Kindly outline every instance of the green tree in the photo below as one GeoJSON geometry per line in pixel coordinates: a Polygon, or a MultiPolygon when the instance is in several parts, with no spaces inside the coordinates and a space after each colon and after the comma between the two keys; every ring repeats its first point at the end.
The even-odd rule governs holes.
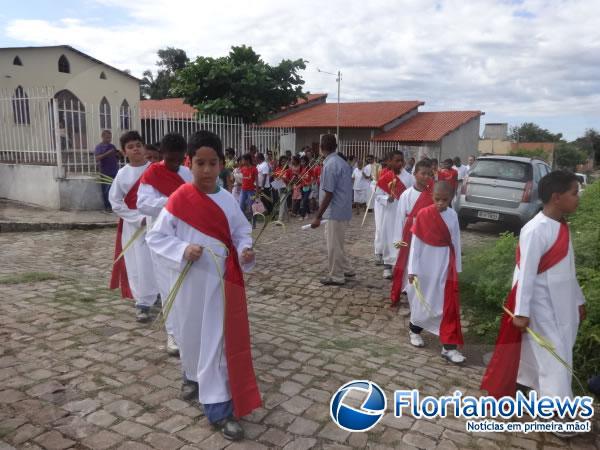
{"type": "Polygon", "coordinates": [[[527,122],[517,126],[511,127],[511,131],[510,136],[511,140],[518,142],[556,142],[560,141],[562,137],[562,133],[553,134],[548,130],[542,128],[536,124],[531,122],[527,122]]]}
{"type": "Polygon", "coordinates": [[[141,94],[142,98],[158,99],[171,98],[175,96],[171,93],[171,88],[177,71],[183,69],[189,60],[184,50],[171,47],[168,47],[157,51],[159,59],[156,64],[159,68],[155,76],[151,70],[144,71],[141,86],[141,94]]]}
{"type": "Polygon", "coordinates": [[[583,137],[576,139],[573,143],[577,145],[581,149],[587,152],[588,156],[593,157],[596,163],[596,164],[600,164],[600,133],[592,128],[591,129],[587,129],[583,137]]]}
{"type": "Polygon", "coordinates": [[[183,96],[186,103],[192,105],[199,111],[203,113],[234,116],[241,117],[245,122],[258,123],[267,119],[270,115],[279,111],[284,107],[296,102],[299,97],[305,97],[301,86],[305,83],[298,71],[306,68],[304,59],[284,60],[274,67],[264,62],[261,58],[250,46],[233,46],[227,56],[217,58],[199,57],[177,73],[172,92],[177,96],[183,96]]]}
{"type": "Polygon", "coordinates": [[[565,169],[574,170],[578,164],[583,164],[587,160],[588,154],[584,151],[579,149],[578,146],[572,143],[560,142],[555,149],[555,162],[557,167],[565,169]]]}

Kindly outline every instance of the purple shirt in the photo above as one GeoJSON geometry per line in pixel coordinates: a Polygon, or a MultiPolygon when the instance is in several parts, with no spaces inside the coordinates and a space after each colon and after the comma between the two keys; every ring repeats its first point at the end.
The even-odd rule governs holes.
{"type": "Polygon", "coordinates": [[[118,161],[116,147],[112,143],[106,144],[101,143],[96,146],[95,151],[95,155],[101,155],[111,150],[116,150],[112,155],[106,157],[99,161],[100,167],[100,172],[104,174],[114,178],[118,171],[118,161]]]}

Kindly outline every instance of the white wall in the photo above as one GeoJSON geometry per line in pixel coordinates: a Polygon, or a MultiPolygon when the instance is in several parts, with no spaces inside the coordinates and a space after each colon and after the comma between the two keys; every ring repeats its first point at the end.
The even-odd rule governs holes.
{"type": "Polygon", "coordinates": [[[478,155],[480,116],[478,116],[471,120],[443,138],[441,144],[441,151],[442,155],[440,159],[459,157],[464,164],[466,162],[469,155],[478,155]]]}
{"type": "Polygon", "coordinates": [[[90,177],[68,178],[58,178],[58,171],[56,166],[0,164],[0,197],[57,210],[97,210],[103,208],[100,185],[90,177]]]}

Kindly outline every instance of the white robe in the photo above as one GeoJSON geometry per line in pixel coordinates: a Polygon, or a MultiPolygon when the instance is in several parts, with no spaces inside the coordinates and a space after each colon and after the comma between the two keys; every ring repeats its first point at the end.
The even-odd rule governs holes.
{"type": "MultiPolygon", "coordinates": [[[[381,205],[382,209],[381,237],[383,252],[383,260],[384,264],[394,266],[397,258],[398,250],[394,246],[393,237],[396,224],[396,218],[399,201],[395,200],[391,202],[388,201],[389,196],[383,191],[379,190],[380,192],[377,196],[376,201],[381,205]]],[[[414,177],[403,168],[397,176],[399,180],[403,183],[406,188],[414,186],[414,177]]]]}
{"type": "MultiPolygon", "coordinates": [[[[181,363],[187,379],[199,382],[199,401],[203,404],[221,403],[231,399],[226,358],[224,352],[224,301],[219,273],[223,273],[226,252],[221,242],[200,232],[163,209],[147,237],[148,244],[155,253],[162,267],[169,270],[172,285],[187,262],[183,258],[185,249],[190,243],[213,249],[214,253],[221,256],[217,258],[218,270],[209,251],[204,250],[201,257],[193,263],[174,302],[171,312],[175,318],[175,338],[179,346],[181,363]]],[[[221,188],[218,193],[208,195],[224,212],[228,220],[233,242],[239,254],[246,248],[252,247],[251,226],[231,194],[221,188]]],[[[250,270],[254,264],[241,265],[244,271],[250,270]]]]}
{"type": "MultiPolygon", "coordinates": [[[[156,219],[167,202],[168,198],[152,186],[141,182],[138,191],[137,205],[138,209],[146,218],[147,232],[150,231],[156,219]]],[[[161,298],[161,301],[163,305],[171,289],[170,278],[167,271],[161,266],[154,252],[150,251],[151,255],[155,278],[161,298]]],[[[178,175],[187,183],[192,181],[192,175],[190,170],[181,164],[178,171],[178,175]]],[[[168,334],[174,335],[174,316],[171,315],[166,322],[166,330],[168,334]]]]}
{"type": "MultiPolygon", "coordinates": [[[[444,299],[444,292],[448,269],[450,251],[449,247],[437,247],[426,244],[413,234],[408,263],[408,274],[417,275],[424,299],[428,304],[431,311],[424,307],[418,299],[413,285],[407,285],[406,289],[411,311],[410,322],[438,336],[443,313],[444,299]]],[[[461,258],[461,249],[460,232],[457,214],[453,209],[448,208],[440,214],[449,229],[456,256],[456,271],[460,273],[462,269],[461,258]]]]}
{"type": "MultiPolygon", "coordinates": [[[[154,272],[149,249],[145,241],[145,233],[141,234],[130,248],[124,253],[124,257],[129,284],[137,306],[152,306],[156,300],[158,288],[154,278],[154,272]]],[[[109,190],[109,198],[113,211],[124,221],[121,241],[123,248],[142,225],[145,216],[136,209],[129,209],[124,200],[131,188],[141,176],[150,163],[146,163],[142,166],[134,167],[128,164],[119,170],[109,190]]]]}
{"type": "MultiPolygon", "coordinates": [[[[412,186],[403,192],[398,202],[395,226],[393,231],[392,242],[400,242],[402,240],[406,218],[412,211],[421,193],[412,186]]],[[[408,273],[405,269],[402,282],[402,291],[404,291],[407,284],[408,273]]],[[[399,249],[397,249],[398,253],[399,249]]]]}
{"type": "MultiPolygon", "coordinates": [[[[559,356],[572,366],[572,350],[575,342],[579,324],[579,305],[584,304],[584,298],[576,278],[574,252],[570,241],[568,255],[556,265],[543,273],[537,274],[538,265],[541,258],[555,242],[561,224],[540,212],[523,227],[519,238],[520,254],[520,267],[514,267],[513,284],[518,281],[515,314],[530,318],[530,329],[545,337],[553,344],[559,356]]],[[[521,384],[533,388],[542,396],[572,397],[571,381],[572,377],[568,370],[547,351],[539,346],[528,334],[523,333],[519,371],[517,381],[521,384]]]]}

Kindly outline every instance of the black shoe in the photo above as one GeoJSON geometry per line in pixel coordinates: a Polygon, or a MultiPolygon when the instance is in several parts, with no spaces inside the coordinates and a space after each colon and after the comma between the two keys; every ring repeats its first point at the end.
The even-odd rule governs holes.
{"type": "Polygon", "coordinates": [[[149,321],[150,319],[150,308],[146,306],[139,306],[137,307],[136,308],[136,319],[138,322],[145,323],[149,321]]]}
{"type": "Polygon", "coordinates": [[[320,280],[321,284],[327,286],[343,286],[345,283],[345,281],[336,281],[330,278],[324,278],[320,280]]]}
{"type": "Polygon", "coordinates": [[[198,401],[198,383],[194,381],[189,380],[185,380],[182,384],[181,389],[181,398],[186,401],[198,401]]]}
{"type": "Polygon", "coordinates": [[[355,272],[345,272],[344,275],[345,278],[354,278],[356,276],[355,272]]]}
{"type": "Polygon", "coordinates": [[[214,423],[211,425],[216,429],[221,431],[224,438],[231,441],[241,441],[244,437],[244,431],[242,427],[237,420],[232,417],[230,417],[214,423]]]}

